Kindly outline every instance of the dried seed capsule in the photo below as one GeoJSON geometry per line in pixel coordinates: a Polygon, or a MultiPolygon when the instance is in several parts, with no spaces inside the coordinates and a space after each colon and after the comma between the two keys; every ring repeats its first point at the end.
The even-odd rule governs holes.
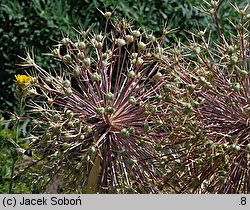
{"type": "Polygon", "coordinates": [[[240,150],[240,146],[236,144],[232,144],[231,147],[232,151],[235,152],[239,152],[240,150]]]}
{"type": "Polygon", "coordinates": [[[99,42],[102,42],[103,38],[103,35],[100,34],[96,36],[96,40],[99,42]]]}
{"type": "Polygon", "coordinates": [[[137,66],[137,67],[142,65],[144,61],[141,57],[137,57],[139,58],[135,58],[130,62],[134,65],[137,66]]]}
{"type": "Polygon", "coordinates": [[[85,138],[86,137],[82,134],[79,134],[78,136],[79,140],[84,140],[85,138]]]}

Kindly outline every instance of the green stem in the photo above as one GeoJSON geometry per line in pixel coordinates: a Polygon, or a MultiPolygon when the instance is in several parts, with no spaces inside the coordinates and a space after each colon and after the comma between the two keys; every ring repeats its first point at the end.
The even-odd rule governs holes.
{"type": "Polygon", "coordinates": [[[98,155],[96,155],[93,166],[92,167],[90,173],[88,177],[87,186],[87,194],[96,194],[98,189],[98,180],[99,172],[100,160],[100,156],[98,155]]]}
{"type": "MultiPolygon", "coordinates": [[[[19,99],[18,102],[17,117],[16,122],[14,128],[14,142],[17,143],[18,141],[19,134],[20,118],[22,115],[24,111],[24,96],[25,95],[21,94],[19,99]]],[[[12,162],[11,169],[11,174],[9,186],[9,194],[12,194],[13,192],[13,187],[14,179],[13,181],[15,166],[15,164],[17,160],[17,156],[16,151],[13,151],[13,149],[15,150],[16,148],[13,148],[11,151],[12,162]]]]}
{"type": "Polygon", "coordinates": [[[13,182],[14,172],[16,160],[13,158],[13,154],[12,153],[14,152],[11,152],[12,160],[11,176],[11,177],[9,185],[9,194],[10,194],[14,193],[12,192],[13,188],[13,182]]]}

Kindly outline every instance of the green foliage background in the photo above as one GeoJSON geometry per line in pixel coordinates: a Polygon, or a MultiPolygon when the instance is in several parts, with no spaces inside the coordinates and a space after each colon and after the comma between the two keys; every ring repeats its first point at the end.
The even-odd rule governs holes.
{"type": "MultiPolygon", "coordinates": [[[[21,61],[17,56],[25,56],[25,49],[33,49],[36,56],[36,62],[43,67],[52,64],[41,54],[49,51],[49,46],[55,44],[55,40],[60,40],[63,36],[74,35],[73,27],[77,28],[80,26],[85,29],[92,24],[102,24],[104,20],[101,13],[97,9],[104,11],[114,11],[115,15],[129,19],[133,19],[136,26],[151,33],[153,31],[156,35],[160,36],[164,23],[170,29],[176,28],[177,32],[166,37],[166,43],[170,44],[179,39],[183,42],[185,42],[184,32],[190,30],[194,32],[205,29],[211,21],[209,17],[197,10],[202,2],[201,0],[148,0],[144,1],[124,0],[117,1],[115,0],[57,0],[0,0],[0,39],[0,87],[0,103],[1,105],[0,114],[7,119],[11,116],[7,112],[15,112],[16,102],[13,95],[14,89],[13,79],[15,74],[22,73],[23,70],[17,66],[21,61]],[[198,22],[200,27],[197,28],[198,22]]],[[[11,159],[10,153],[11,149],[6,142],[12,138],[11,130],[5,129],[6,124],[2,123],[0,126],[0,193],[6,193],[8,189],[7,185],[10,174],[11,159]]],[[[235,23],[238,17],[229,2],[245,5],[250,2],[247,0],[243,1],[239,0],[231,1],[225,0],[219,10],[219,20],[223,27],[224,34],[228,37],[233,28],[227,20],[229,17],[235,23]]],[[[30,185],[31,180],[20,180],[16,186],[16,192],[31,192],[30,185]]]]}

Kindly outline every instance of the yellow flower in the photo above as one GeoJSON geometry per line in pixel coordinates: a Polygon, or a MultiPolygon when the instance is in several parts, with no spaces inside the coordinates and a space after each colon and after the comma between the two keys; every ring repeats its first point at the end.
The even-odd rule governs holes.
{"type": "Polygon", "coordinates": [[[18,85],[22,87],[26,87],[32,82],[32,78],[26,75],[22,75],[18,74],[19,75],[15,75],[16,81],[15,81],[18,85]]]}

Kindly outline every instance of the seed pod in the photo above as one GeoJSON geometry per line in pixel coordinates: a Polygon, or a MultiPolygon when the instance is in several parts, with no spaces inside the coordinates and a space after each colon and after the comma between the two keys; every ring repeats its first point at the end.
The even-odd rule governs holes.
{"type": "Polygon", "coordinates": [[[116,110],[112,107],[108,107],[104,110],[108,113],[106,114],[113,114],[115,111],[116,110]]]}
{"type": "Polygon", "coordinates": [[[163,97],[162,96],[162,95],[157,94],[155,97],[156,101],[159,102],[161,101],[163,97]]]}
{"type": "Polygon", "coordinates": [[[135,134],[136,131],[134,127],[130,127],[129,129],[129,133],[132,135],[136,135],[135,134]]]}
{"type": "Polygon", "coordinates": [[[74,44],[77,46],[76,47],[80,50],[82,50],[86,48],[86,44],[83,42],[78,42],[74,44]]]}
{"type": "Polygon", "coordinates": [[[97,107],[97,112],[99,115],[103,115],[105,112],[105,108],[103,107],[99,107],[98,109],[97,107]]]}
{"type": "Polygon", "coordinates": [[[146,48],[146,44],[145,43],[140,41],[138,44],[138,48],[141,50],[145,50],[146,48]]]}
{"type": "Polygon", "coordinates": [[[250,143],[248,143],[246,147],[246,148],[250,153],[250,143]]]}
{"type": "Polygon", "coordinates": [[[163,76],[161,72],[157,72],[155,76],[156,81],[157,80],[161,80],[163,76]]]}
{"type": "Polygon", "coordinates": [[[111,17],[112,13],[110,12],[105,12],[104,15],[107,19],[111,17]]]}
{"type": "Polygon", "coordinates": [[[80,68],[81,67],[77,66],[73,69],[73,73],[75,77],[80,76],[81,73],[80,68]]]}
{"type": "Polygon", "coordinates": [[[54,100],[50,98],[48,98],[47,101],[48,104],[51,105],[54,103],[54,100]]]}
{"type": "Polygon", "coordinates": [[[91,153],[95,153],[96,151],[95,147],[93,146],[92,145],[89,149],[90,154],[91,153]]]}
{"type": "Polygon", "coordinates": [[[191,112],[193,108],[191,104],[189,103],[185,103],[184,108],[184,113],[187,114],[191,112]]]}
{"type": "Polygon", "coordinates": [[[94,81],[101,81],[101,75],[96,72],[94,74],[93,72],[92,79],[94,81]]]}
{"type": "Polygon", "coordinates": [[[64,92],[66,96],[70,96],[74,93],[73,92],[71,88],[66,88],[64,91],[64,92]]]}
{"type": "Polygon", "coordinates": [[[196,86],[197,85],[191,84],[187,87],[187,88],[189,92],[193,92],[195,90],[196,86]]]}
{"type": "Polygon", "coordinates": [[[70,43],[70,39],[68,38],[63,38],[61,41],[63,45],[68,45],[70,43]]]}
{"type": "Polygon", "coordinates": [[[240,83],[236,83],[238,82],[234,83],[233,82],[233,86],[232,84],[234,90],[238,91],[242,88],[241,87],[240,83]]]}
{"type": "Polygon", "coordinates": [[[132,35],[127,35],[126,34],[125,39],[127,43],[128,44],[134,41],[134,39],[132,35]]]}
{"type": "Polygon", "coordinates": [[[60,114],[57,113],[53,115],[53,121],[56,122],[60,120],[60,114]]]}
{"type": "Polygon", "coordinates": [[[152,114],[153,113],[157,112],[157,106],[155,105],[151,105],[153,104],[149,105],[149,110],[152,114]]]}
{"type": "Polygon", "coordinates": [[[84,132],[88,134],[92,132],[92,130],[91,126],[88,125],[84,127],[84,132]]]}
{"type": "Polygon", "coordinates": [[[84,60],[84,54],[81,52],[80,51],[77,55],[77,56],[81,61],[84,60]]]}
{"type": "Polygon", "coordinates": [[[236,64],[238,61],[238,56],[236,54],[232,54],[230,58],[230,60],[232,64],[236,64]]]}
{"type": "Polygon", "coordinates": [[[130,79],[134,79],[136,75],[136,73],[132,70],[128,72],[128,78],[130,79]]]}
{"type": "Polygon", "coordinates": [[[71,120],[74,115],[74,113],[70,110],[66,110],[65,114],[67,118],[67,119],[71,120]]]}
{"type": "Polygon", "coordinates": [[[149,37],[147,37],[149,41],[155,42],[156,40],[155,36],[151,34],[149,35],[147,36],[149,37]]]}
{"type": "Polygon", "coordinates": [[[137,67],[141,66],[143,64],[144,60],[140,57],[134,59],[130,62],[137,67]]]}
{"type": "Polygon", "coordinates": [[[203,37],[205,35],[205,31],[199,31],[198,34],[198,36],[203,37]]]}
{"type": "Polygon", "coordinates": [[[211,148],[213,146],[214,142],[212,140],[208,140],[206,142],[205,141],[206,147],[211,148]]]}
{"type": "Polygon", "coordinates": [[[71,82],[69,80],[65,80],[63,83],[63,85],[66,89],[67,88],[71,86],[71,82]]]}
{"type": "Polygon", "coordinates": [[[128,101],[129,104],[135,105],[136,103],[136,98],[133,96],[131,96],[128,101]]]}
{"type": "Polygon", "coordinates": [[[232,45],[228,45],[230,46],[227,46],[227,52],[230,56],[233,52],[234,53],[235,50],[233,46],[232,45]]]}
{"type": "Polygon", "coordinates": [[[90,58],[85,58],[83,61],[86,66],[90,66],[91,62],[90,58]]]}
{"type": "Polygon", "coordinates": [[[151,131],[151,127],[146,123],[145,125],[144,123],[144,132],[150,132],[151,131]]]}
{"type": "Polygon", "coordinates": [[[114,94],[110,92],[106,95],[107,100],[112,100],[114,98],[114,94]]]}
{"type": "Polygon", "coordinates": [[[123,46],[126,44],[126,41],[123,39],[118,38],[117,41],[118,46],[122,47],[123,46]]]}
{"type": "Polygon", "coordinates": [[[85,138],[86,137],[82,134],[79,134],[78,136],[79,140],[83,141],[85,138]]]}
{"type": "Polygon", "coordinates": [[[71,62],[72,60],[71,56],[68,54],[67,54],[63,56],[62,59],[64,62],[71,62]]]}
{"type": "Polygon", "coordinates": [[[96,40],[99,42],[102,42],[103,38],[103,35],[100,34],[96,36],[96,40]]]}
{"type": "Polygon", "coordinates": [[[122,128],[120,132],[121,136],[121,137],[125,138],[129,137],[129,130],[128,132],[126,128],[122,128]]]}
{"type": "Polygon", "coordinates": [[[235,152],[239,152],[240,150],[240,146],[236,144],[232,144],[231,147],[232,151],[235,152]]]}
{"type": "Polygon", "coordinates": [[[136,38],[140,37],[141,34],[139,30],[133,30],[131,33],[134,38],[136,38]]]}

